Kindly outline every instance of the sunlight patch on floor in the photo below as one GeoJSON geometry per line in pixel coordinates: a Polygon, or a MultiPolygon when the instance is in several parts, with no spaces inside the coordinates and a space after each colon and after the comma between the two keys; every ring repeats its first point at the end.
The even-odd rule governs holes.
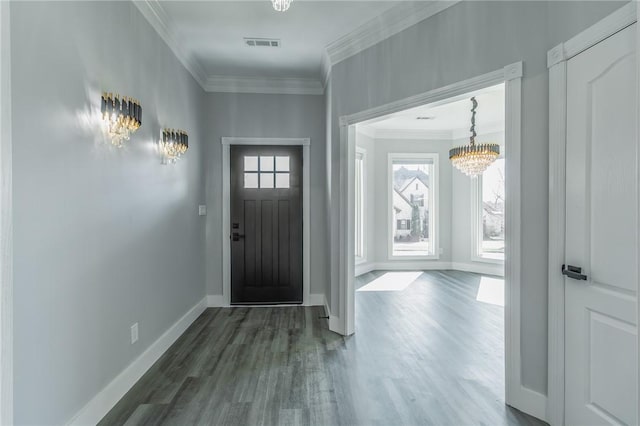
{"type": "Polygon", "coordinates": [[[423,273],[419,271],[411,271],[409,272],[387,272],[371,282],[356,290],[358,291],[403,291],[419,277],[423,273]]]}
{"type": "Polygon", "coordinates": [[[476,300],[482,302],[502,306],[504,306],[504,279],[487,277],[483,276],[481,279],[477,294],[476,300]]]}

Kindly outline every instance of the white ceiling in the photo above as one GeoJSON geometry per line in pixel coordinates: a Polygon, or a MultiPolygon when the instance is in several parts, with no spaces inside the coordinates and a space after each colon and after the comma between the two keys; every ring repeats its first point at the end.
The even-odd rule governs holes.
{"type": "Polygon", "coordinates": [[[274,11],[269,0],[255,1],[197,1],[193,2],[177,1],[162,2],[162,6],[168,17],[177,40],[186,54],[193,57],[202,64],[207,75],[254,77],[287,77],[320,79],[322,56],[327,45],[381,14],[397,3],[392,1],[308,1],[294,0],[289,10],[283,13],[274,11]],[[281,48],[246,47],[243,37],[281,39],[281,48]]]}
{"type": "Polygon", "coordinates": [[[480,134],[491,132],[504,127],[505,113],[505,92],[504,83],[496,86],[457,97],[453,100],[447,100],[438,104],[421,106],[374,119],[358,125],[358,130],[371,135],[382,134],[386,135],[391,131],[418,131],[451,133],[453,137],[457,137],[459,133],[467,134],[470,127],[471,111],[472,105],[470,99],[474,95],[478,103],[476,111],[476,131],[480,134]],[[417,119],[417,117],[430,117],[431,119],[417,119]]]}
{"type": "Polygon", "coordinates": [[[270,0],[236,0],[230,1],[208,0],[134,0],[134,3],[204,89],[210,91],[228,91],[266,93],[296,93],[319,94],[323,92],[328,71],[332,65],[377,43],[455,4],[457,0],[438,1],[434,0],[294,0],[287,12],[277,12],[272,8],[270,0]],[[245,46],[244,37],[279,39],[282,47],[274,48],[245,46]]]}

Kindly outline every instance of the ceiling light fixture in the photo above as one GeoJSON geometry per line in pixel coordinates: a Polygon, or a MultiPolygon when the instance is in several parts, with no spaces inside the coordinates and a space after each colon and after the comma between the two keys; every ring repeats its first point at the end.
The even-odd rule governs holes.
{"type": "Polygon", "coordinates": [[[472,105],[471,131],[470,142],[468,145],[456,147],[450,150],[449,157],[453,165],[468,176],[474,177],[482,174],[500,155],[500,148],[498,144],[494,143],[489,143],[476,145],[475,140],[476,135],[475,126],[475,122],[476,110],[478,103],[474,97],[471,98],[472,105]]]}
{"type": "Polygon", "coordinates": [[[118,147],[122,146],[125,140],[129,140],[130,134],[138,130],[141,125],[141,106],[139,102],[131,98],[127,97],[120,98],[118,94],[114,95],[111,93],[102,93],[101,106],[102,119],[105,125],[107,133],[111,139],[112,144],[118,147]]]}
{"type": "Polygon", "coordinates": [[[291,4],[292,0],[271,0],[274,9],[279,12],[284,12],[288,10],[291,4]]]}
{"type": "Polygon", "coordinates": [[[163,164],[174,163],[184,154],[185,154],[188,148],[188,133],[182,130],[170,129],[162,129],[162,135],[158,143],[159,150],[163,157],[163,164]]]}

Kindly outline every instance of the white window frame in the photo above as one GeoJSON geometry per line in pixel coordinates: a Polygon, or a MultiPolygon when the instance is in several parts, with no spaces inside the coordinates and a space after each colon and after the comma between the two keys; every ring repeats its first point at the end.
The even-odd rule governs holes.
{"type": "MultiPolygon", "coordinates": [[[[483,225],[482,223],[483,205],[482,175],[481,175],[471,179],[471,228],[471,257],[473,262],[481,262],[495,264],[504,264],[504,259],[496,259],[483,256],[482,251],[483,225]]],[[[502,155],[499,159],[505,159],[502,155]]]]}
{"type": "Polygon", "coordinates": [[[387,222],[388,230],[387,234],[388,260],[439,260],[439,154],[435,153],[388,153],[388,159],[387,181],[388,189],[388,195],[386,208],[388,217],[387,222]],[[399,256],[393,254],[393,228],[394,228],[392,211],[393,207],[393,162],[396,160],[423,160],[433,162],[433,173],[430,177],[429,200],[429,221],[430,251],[433,254],[427,255],[399,256]]]}
{"type": "MultiPolygon", "coordinates": [[[[361,169],[362,179],[360,203],[360,207],[359,209],[356,201],[355,213],[360,216],[360,233],[356,235],[355,247],[359,246],[358,237],[360,237],[361,250],[360,251],[361,256],[358,256],[355,250],[355,265],[367,262],[367,226],[368,222],[366,213],[367,199],[367,158],[366,149],[360,147],[356,147],[356,160],[361,159],[361,169]]],[[[355,223],[356,230],[358,226],[358,220],[355,223]]]]}

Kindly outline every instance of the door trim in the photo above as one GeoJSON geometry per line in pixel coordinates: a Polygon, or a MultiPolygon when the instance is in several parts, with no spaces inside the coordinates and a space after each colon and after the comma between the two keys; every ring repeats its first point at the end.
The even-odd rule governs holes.
{"type": "Polygon", "coordinates": [[[567,83],[566,79],[567,61],[577,55],[637,21],[636,2],[631,2],[572,38],[548,51],[547,60],[549,71],[549,221],[548,294],[548,390],[547,421],[552,425],[564,425],[565,403],[564,399],[565,385],[565,289],[564,278],[560,272],[565,250],[565,209],[566,145],[566,97],[567,83]]]}
{"type": "Polygon", "coordinates": [[[354,278],[354,219],[353,215],[355,138],[355,124],[384,115],[427,104],[435,106],[456,99],[464,99],[468,93],[505,82],[505,104],[506,108],[505,129],[508,174],[506,186],[507,200],[506,210],[508,229],[506,245],[505,278],[505,379],[506,384],[505,399],[507,404],[541,419],[546,419],[546,396],[522,385],[521,368],[521,302],[520,298],[521,274],[521,150],[522,127],[521,123],[523,62],[517,62],[488,73],[384,105],[339,118],[340,138],[339,167],[340,191],[338,195],[339,215],[334,228],[339,230],[336,270],[339,292],[338,307],[331,306],[330,330],[347,335],[354,333],[355,315],[354,278]]]}
{"type": "Polygon", "coordinates": [[[0,2],[0,155],[0,307],[0,424],[13,424],[13,257],[12,184],[12,144],[11,121],[11,71],[10,20],[10,2],[0,2]]]}
{"type": "MultiPolygon", "coordinates": [[[[231,232],[230,225],[230,145],[266,145],[303,146],[303,281],[303,306],[310,306],[310,182],[310,138],[261,138],[239,137],[221,137],[222,149],[222,232],[222,267],[223,291],[222,298],[224,307],[230,306],[231,290],[231,249],[229,236],[231,232]]],[[[258,305],[263,307],[268,305],[258,305]]]]}

